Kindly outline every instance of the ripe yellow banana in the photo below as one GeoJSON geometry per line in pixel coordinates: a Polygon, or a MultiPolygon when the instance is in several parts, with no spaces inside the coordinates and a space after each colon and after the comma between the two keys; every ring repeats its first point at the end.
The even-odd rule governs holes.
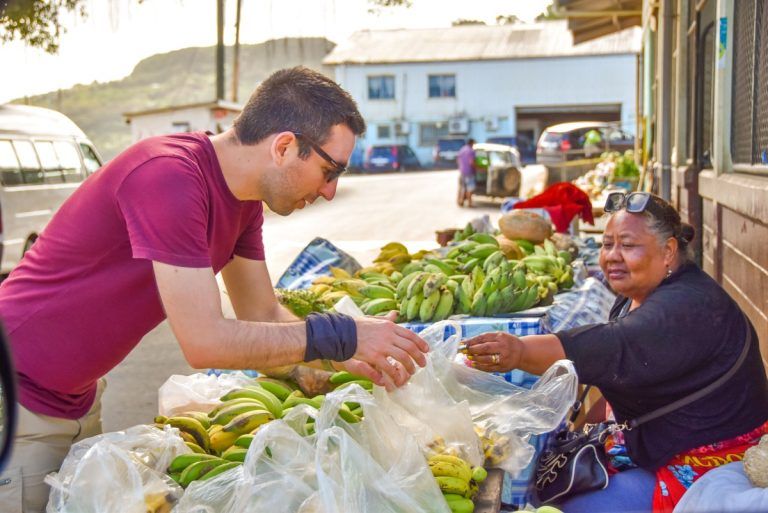
{"type": "Polygon", "coordinates": [[[265,407],[262,403],[255,401],[250,402],[239,403],[224,409],[222,409],[212,421],[213,424],[226,425],[237,416],[244,413],[254,411],[260,411],[262,412],[267,411],[265,407]]]}
{"type": "Polygon", "coordinates": [[[469,482],[456,477],[446,476],[435,477],[438,485],[443,493],[450,493],[464,496],[469,490],[469,482]]]}
{"type": "Polygon", "coordinates": [[[202,426],[207,430],[210,426],[210,419],[206,413],[198,411],[190,411],[186,412],[176,415],[182,417],[188,417],[193,418],[199,421],[202,426]]]}
{"type": "Polygon", "coordinates": [[[334,278],[344,279],[351,278],[351,275],[347,271],[343,269],[338,267],[330,266],[329,269],[331,273],[334,278]]]}
{"type": "Polygon", "coordinates": [[[312,281],[313,285],[332,285],[336,278],[332,276],[319,276],[312,281]]]}
{"type": "Polygon", "coordinates": [[[166,424],[176,428],[192,436],[196,444],[208,452],[210,445],[209,437],[205,427],[197,420],[189,417],[173,416],[166,421],[166,424]]]}
{"type": "Polygon", "coordinates": [[[205,451],[199,446],[195,443],[187,441],[185,441],[185,443],[189,449],[190,449],[195,453],[201,454],[205,454],[205,451]]]}
{"type": "Polygon", "coordinates": [[[212,429],[210,436],[210,449],[220,454],[233,445],[240,435],[235,432],[225,432],[223,430],[223,426],[214,426],[222,429],[218,430],[212,429]]]}
{"type": "Polygon", "coordinates": [[[455,477],[464,481],[469,481],[471,478],[471,471],[463,465],[445,461],[430,461],[429,467],[435,477],[445,476],[446,477],[455,477]]]}
{"type": "Polygon", "coordinates": [[[275,418],[271,413],[263,410],[257,410],[243,413],[233,418],[228,424],[224,426],[223,432],[234,433],[237,435],[233,441],[241,435],[249,433],[263,424],[267,423],[275,418]]]}
{"type": "MultiPolygon", "coordinates": [[[[471,480],[472,468],[468,462],[457,456],[445,454],[435,454],[428,459],[428,463],[431,467],[436,464],[443,463],[458,467],[459,471],[459,477],[467,481],[471,480]]],[[[444,474],[449,476],[455,474],[444,474]]]]}

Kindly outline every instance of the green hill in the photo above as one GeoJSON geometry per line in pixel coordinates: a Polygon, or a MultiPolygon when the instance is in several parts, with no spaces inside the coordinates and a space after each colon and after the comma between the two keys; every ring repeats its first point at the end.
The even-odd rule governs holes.
{"type": "MultiPolygon", "coordinates": [[[[105,159],[110,159],[131,143],[130,130],[121,113],[139,111],[153,108],[208,101],[215,99],[215,46],[198,48],[189,48],[152,56],[139,62],[130,75],[121,80],[104,83],[95,82],[89,85],[77,85],[72,88],[17,100],[13,103],[25,103],[57,110],[67,115],[87,133],[105,159]]],[[[239,103],[245,103],[255,86],[276,70],[301,64],[333,77],[333,68],[322,65],[322,59],[335,47],[334,43],[323,38],[288,38],[268,41],[258,45],[241,45],[240,56],[239,103]]],[[[226,47],[226,69],[225,94],[230,100],[233,47],[226,47]]]]}

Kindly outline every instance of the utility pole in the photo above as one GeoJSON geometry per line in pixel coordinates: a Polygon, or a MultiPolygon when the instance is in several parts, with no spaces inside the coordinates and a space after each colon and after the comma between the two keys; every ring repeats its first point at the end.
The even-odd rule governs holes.
{"type": "Polygon", "coordinates": [[[224,18],[225,0],[217,0],[217,37],[216,60],[216,101],[224,100],[224,43],[223,39],[224,33],[224,18]]]}
{"type": "Polygon", "coordinates": [[[233,64],[232,89],[232,101],[237,103],[238,99],[239,72],[240,64],[239,51],[240,53],[240,43],[239,38],[240,32],[241,8],[242,0],[237,0],[236,5],[235,39],[234,47],[233,64]]]}

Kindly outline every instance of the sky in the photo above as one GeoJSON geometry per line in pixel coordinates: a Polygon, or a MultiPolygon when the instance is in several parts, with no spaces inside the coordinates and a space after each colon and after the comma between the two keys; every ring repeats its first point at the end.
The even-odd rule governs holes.
{"type": "MultiPolygon", "coordinates": [[[[128,75],[139,61],[152,55],[192,46],[212,46],[216,44],[216,0],[117,0],[86,0],[88,16],[85,20],[67,12],[61,18],[67,31],[60,39],[59,54],[51,55],[18,42],[4,43],[0,47],[0,66],[5,70],[18,70],[0,79],[0,104],[16,98],[69,88],[75,84],[118,80],[128,75]]],[[[357,30],[372,29],[447,27],[456,19],[477,19],[493,25],[497,15],[514,14],[526,21],[532,21],[551,1],[545,0],[413,0],[410,8],[386,8],[370,13],[371,5],[367,0],[242,0],[240,43],[250,44],[281,37],[325,37],[338,43],[357,30]]],[[[225,19],[225,45],[234,43],[235,0],[227,0],[225,19]]]]}

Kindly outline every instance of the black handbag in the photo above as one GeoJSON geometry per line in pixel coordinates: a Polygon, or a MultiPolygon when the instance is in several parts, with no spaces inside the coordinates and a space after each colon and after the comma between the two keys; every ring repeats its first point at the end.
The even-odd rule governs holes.
{"type": "MultiPolygon", "coordinates": [[[[741,354],[729,371],[715,381],[703,388],[670,404],[639,417],[620,424],[611,421],[598,424],[585,425],[582,431],[575,431],[567,427],[557,432],[550,446],[542,452],[537,462],[535,477],[535,491],[540,503],[559,502],[571,496],[591,491],[605,489],[609,482],[604,445],[609,435],[618,431],[628,431],[640,425],[674,411],[707,395],[731,378],[746,359],[751,343],[751,328],[745,315],[746,329],[746,339],[741,354]]],[[[567,425],[571,427],[591,387],[587,386],[579,399],[573,406],[572,414],[567,425]]]]}

